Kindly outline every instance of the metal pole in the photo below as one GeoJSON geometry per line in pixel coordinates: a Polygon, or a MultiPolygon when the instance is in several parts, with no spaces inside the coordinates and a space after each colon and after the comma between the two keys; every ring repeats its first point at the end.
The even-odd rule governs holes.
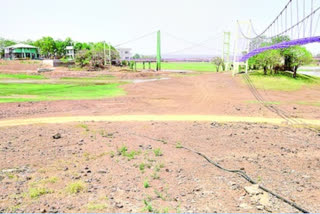
{"type": "Polygon", "coordinates": [[[110,67],[112,65],[111,52],[111,44],[109,41],[109,59],[110,67]]]}
{"type": "Polygon", "coordinates": [[[238,47],[239,31],[239,22],[237,19],[236,28],[236,34],[235,41],[233,61],[233,70],[232,74],[234,77],[235,73],[239,70],[238,69],[237,67],[240,65],[235,61],[237,60],[237,56],[236,56],[238,52],[238,47]]]}
{"type": "Polygon", "coordinates": [[[312,33],[313,21],[313,13],[312,15],[313,11],[313,0],[311,0],[311,10],[310,25],[310,37],[312,37],[312,33]]]}
{"type": "MultiPolygon", "coordinates": [[[[305,17],[305,0],[303,2],[303,20],[305,17]]],[[[305,39],[305,21],[303,21],[303,36],[305,39]]]]}
{"type": "Polygon", "coordinates": [[[157,72],[159,70],[161,70],[161,42],[160,35],[160,31],[161,30],[157,31],[157,64],[156,68],[157,72]]]}
{"type": "Polygon", "coordinates": [[[105,40],[104,42],[104,65],[106,65],[106,55],[105,44],[105,40]]]}

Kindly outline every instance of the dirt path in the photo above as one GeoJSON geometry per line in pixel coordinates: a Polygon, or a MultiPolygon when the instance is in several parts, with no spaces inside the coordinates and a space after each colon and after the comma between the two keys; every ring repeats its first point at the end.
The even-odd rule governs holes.
{"type": "MultiPolygon", "coordinates": [[[[23,119],[0,120],[0,127],[4,127],[24,125],[41,124],[57,124],[75,122],[83,122],[90,121],[99,122],[103,121],[108,122],[135,122],[158,121],[172,121],[176,122],[191,121],[204,121],[227,122],[239,122],[258,123],[283,124],[287,124],[286,120],[279,118],[248,117],[235,116],[209,115],[117,115],[113,116],[109,115],[110,116],[82,116],[60,117],[46,117],[23,119]]],[[[299,119],[301,124],[320,126],[320,120],[315,120],[299,119]]]]}
{"type": "MultiPolygon", "coordinates": [[[[0,103],[0,119],[11,118],[49,117],[56,116],[75,116],[88,115],[92,116],[107,115],[122,115],[132,114],[136,115],[143,114],[162,115],[166,114],[175,115],[221,115],[255,117],[263,117],[278,118],[276,114],[271,112],[260,104],[255,102],[255,98],[243,83],[241,77],[232,78],[229,73],[214,73],[195,76],[173,77],[159,81],[147,82],[139,84],[127,84],[122,86],[127,92],[127,96],[96,100],[51,101],[37,102],[13,103],[0,103]]],[[[306,89],[296,92],[282,92],[260,91],[267,101],[279,101],[283,100],[287,103],[278,106],[287,112],[289,117],[297,118],[316,119],[320,119],[320,108],[316,106],[297,105],[293,103],[302,99],[307,99],[311,102],[320,100],[320,95],[316,89],[306,89]]],[[[121,77],[128,79],[126,74],[121,77]]]]}

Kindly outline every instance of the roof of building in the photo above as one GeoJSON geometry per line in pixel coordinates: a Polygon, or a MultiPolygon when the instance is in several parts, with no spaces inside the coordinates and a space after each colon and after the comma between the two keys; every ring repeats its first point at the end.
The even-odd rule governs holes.
{"type": "Polygon", "coordinates": [[[38,48],[36,47],[31,45],[19,43],[20,44],[16,44],[11,46],[5,47],[8,48],[38,48]]]}

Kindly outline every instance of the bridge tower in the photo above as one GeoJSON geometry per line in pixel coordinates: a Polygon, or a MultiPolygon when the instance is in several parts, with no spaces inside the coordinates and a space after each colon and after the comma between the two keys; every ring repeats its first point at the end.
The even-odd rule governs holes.
{"type": "Polygon", "coordinates": [[[247,53],[249,53],[250,44],[250,40],[249,40],[241,35],[243,33],[249,37],[251,37],[252,31],[252,27],[251,20],[247,20],[249,21],[237,21],[236,28],[236,34],[234,50],[233,59],[233,75],[240,72],[243,67],[246,73],[248,72],[248,61],[244,62],[238,62],[237,58],[247,53]],[[245,26],[246,32],[242,32],[241,34],[240,30],[245,28],[240,28],[240,24],[241,26],[245,26]],[[242,47],[240,46],[241,44],[242,46],[242,47]]]}
{"type": "Polygon", "coordinates": [[[157,33],[157,58],[156,58],[157,60],[156,65],[156,69],[157,71],[161,70],[161,41],[160,34],[160,30],[158,30],[157,33]]]}
{"type": "Polygon", "coordinates": [[[229,32],[224,32],[223,43],[223,48],[222,59],[225,64],[225,70],[229,70],[230,68],[230,39],[231,33],[229,32]]]}

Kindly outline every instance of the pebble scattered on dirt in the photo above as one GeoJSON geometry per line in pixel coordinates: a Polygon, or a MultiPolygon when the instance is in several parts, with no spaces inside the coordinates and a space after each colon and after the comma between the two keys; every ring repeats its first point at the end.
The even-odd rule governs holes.
{"type": "Polygon", "coordinates": [[[80,123],[23,126],[0,129],[0,212],[157,212],[296,212],[295,209],[252,185],[239,176],[218,169],[199,156],[180,147],[182,145],[204,153],[210,158],[227,168],[244,170],[260,184],[289,199],[312,212],[319,210],[320,147],[317,134],[306,129],[261,124],[237,123],[229,124],[193,122],[147,122],[115,123],[90,122],[79,124],[80,123]],[[62,138],[53,139],[57,135],[62,138]]]}

